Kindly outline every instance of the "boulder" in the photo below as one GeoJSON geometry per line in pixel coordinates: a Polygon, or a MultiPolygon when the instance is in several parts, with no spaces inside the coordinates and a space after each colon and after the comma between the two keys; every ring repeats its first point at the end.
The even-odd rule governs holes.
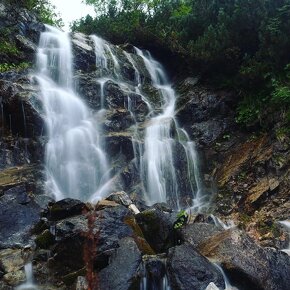
{"type": "Polygon", "coordinates": [[[255,243],[242,231],[235,229],[230,229],[218,233],[214,235],[198,245],[199,252],[205,256],[219,261],[233,282],[238,285],[251,285],[247,287],[254,289],[275,290],[286,289],[290,284],[290,258],[286,253],[269,248],[262,248],[255,243]]]}
{"type": "Polygon", "coordinates": [[[203,242],[209,238],[222,231],[214,225],[212,224],[196,222],[196,223],[186,225],[186,226],[182,228],[180,232],[181,236],[180,235],[181,239],[184,243],[188,243],[190,244],[195,248],[197,247],[203,242]]]}
{"type": "Polygon", "coordinates": [[[88,232],[88,224],[87,220],[85,216],[76,216],[61,220],[55,225],[56,229],[54,238],[55,238],[56,243],[53,247],[51,254],[52,254],[52,259],[50,257],[48,267],[52,270],[50,271],[58,276],[63,277],[84,267],[83,253],[85,242],[85,233],[88,232]]]}
{"type": "Polygon", "coordinates": [[[224,288],[224,282],[223,277],[220,271],[211,263],[204,257],[194,250],[193,246],[186,244],[182,244],[184,245],[174,247],[169,250],[168,259],[168,268],[169,278],[172,289],[186,290],[190,289],[193,290],[197,290],[206,289],[206,288],[210,282],[214,282],[218,287],[224,288]]]}
{"type": "Polygon", "coordinates": [[[95,228],[99,230],[98,235],[97,252],[102,252],[107,250],[117,248],[119,240],[125,237],[131,236],[133,235],[133,231],[130,226],[124,223],[125,218],[132,215],[129,209],[125,208],[126,207],[120,205],[116,207],[111,208],[107,208],[98,212],[97,213],[95,224],[95,228]]]}
{"type": "Polygon", "coordinates": [[[119,242],[123,237],[133,236],[133,231],[128,225],[123,222],[126,216],[132,215],[129,210],[122,206],[117,206],[103,209],[96,212],[92,211],[87,213],[87,215],[80,215],[63,219],[55,224],[55,245],[52,246],[52,257],[49,261],[50,269],[58,276],[63,277],[81,269],[87,264],[93,263],[93,268],[97,269],[101,269],[108,265],[109,259],[114,249],[119,248],[119,242]]]}
{"type": "Polygon", "coordinates": [[[82,214],[83,213],[87,213],[88,209],[85,204],[79,200],[74,199],[70,198],[67,198],[56,202],[49,206],[47,216],[49,220],[54,221],[55,221],[82,214]]]}
{"type": "Polygon", "coordinates": [[[163,212],[163,211],[157,208],[150,208],[140,213],[135,216],[136,220],[142,231],[145,238],[155,252],[160,253],[165,251],[171,247],[175,244],[175,237],[173,229],[173,224],[175,220],[175,216],[167,212],[163,212]]]}
{"type": "Polygon", "coordinates": [[[136,283],[137,275],[137,271],[141,261],[141,253],[138,248],[136,244],[132,238],[127,237],[120,240],[119,243],[120,247],[116,249],[114,254],[111,256],[109,265],[104,269],[100,272],[98,276],[100,285],[100,289],[115,290],[129,290],[136,283]]]}
{"type": "Polygon", "coordinates": [[[6,249],[0,251],[0,269],[5,273],[13,272],[18,270],[22,268],[23,267],[25,263],[24,258],[22,254],[22,250],[20,249],[6,249]]]}

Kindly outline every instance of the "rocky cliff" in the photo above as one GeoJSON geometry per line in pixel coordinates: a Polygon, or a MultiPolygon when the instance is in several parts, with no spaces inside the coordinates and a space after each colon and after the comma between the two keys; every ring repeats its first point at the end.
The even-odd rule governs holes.
{"type": "MultiPolygon", "coordinates": [[[[211,281],[220,288],[224,287],[224,280],[221,272],[209,260],[220,263],[235,285],[243,289],[286,289],[289,284],[290,258],[284,253],[277,250],[287,247],[288,237],[277,221],[289,219],[289,139],[277,117],[276,123],[266,132],[240,128],[235,121],[235,110],[238,99],[234,93],[217,90],[201,84],[191,76],[174,84],[179,95],[176,108],[176,119],[196,143],[202,162],[202,173],[205,189],[213,196],[211,211],[222,218],[234,220],[239,229],[224,229],[211,217],[201,215],[188,217],[188,225],[175,227],[179,216],[168,205],[158,204],[151,207],[146,206],[140,195],[141,181],[136,169],[132,139],[134,135],[131,126],[135,121],[128,109],[128,96],[119,84],[113,81],[107,81],[104,88],[106,115],[100,121],[104,130],[105,142],[112,166],[111,173],[114,178],[114,193],[96,205],[86,204],[77,200],[67,199],[56,202],[45,194],[44,154],[47,137],[44,122],[44,115],[38,83],[34,79],[34,61],[39,35],[45,28],[35,17],[26,11],[13,11],[2,5],[0,11],[1,28],[6,34],[10,49],[2,48],[0,56],[4,63],[13,65],[2,69],[0,75],[1,118],[0,173],[0,289],[11,289],[25,280],[23,265],[32,260],[35,273],[35,279],[42,289],[138,289],[144,277],[154,282],[168,279],[173,289],[205,289],[211,281]],[[131,212],[130,203],[136,204],[141,213],[131,212]],[[12,12],[16,15],[7,18],[12,12]]],[[[93,43],[89,37],[77,33],[72,36],[74,63],[74,80],[79,95],[93,112],[100,109],[102,101],[100,84],[95,81],[100,72],[96,69],[93,43]]],[[[152,100],[156,111],[160,110],[160,102],[141,59],[131,54],[140,69],[143,89],[152,100]]],[[[144,134],[148,107],[139,94],[129,95],[134,101],[134,118],[138,120],[140,133],[144,134]]],[[[132,53],[132,46],[112,47],[122,62],[122,75],[125,80],[132,83],[134,79],[134,67],[124,56],[124,50],[132,53]]],[[[174,158],[179,170],[177,179],[180,183],[185,177],[183,170],[185,157],[180,154],[174,158]]],[[[181,188],[183,200],[187,201],[186,188],[181,188]]]]}

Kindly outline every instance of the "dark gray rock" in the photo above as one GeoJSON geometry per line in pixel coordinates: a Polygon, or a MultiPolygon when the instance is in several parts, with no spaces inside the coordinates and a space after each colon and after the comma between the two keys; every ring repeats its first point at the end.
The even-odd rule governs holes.
{"type": "Polygon", "coordinates": [[[224,288],[224,282],[223,277],[220,271],[211,263],[204,257],[195,251],[193,247],[187,244],[182,245],[174,247],[169,250],[168,264],[168,269],[170,282],[172,289],[185,290],[197,290],[206,289],[206,288],[210,282],[214,282],[218,287],[224,288]]]}
{"type": "Polygon", "coordinates": [[[15,3],[9,3],[9,1],[4,1],[7,3],[2,4],[2,8],[0,14],[0,29],[1,41],[6,40],[17,48],[17,53],[4,52],[0,52],[1,60],[5,63],[13,63],[17,64],[23,62],[33,61],[35,56],[35,51],[33,48],[37,43],[39,39],[40,34],[45,28],[44,24],[40,23],[34,13],[25,9],[19,7],[15,7],[15,3]]]}
{"type": "Polygon", "coordinates": [[[126,207],[128,207],[131,203],[132,205],[132,201],[126,192],[122,191],[118,192],[115,192],[109,195],[106,199],[110,201],[115,201],[115,202],[125,206],[126,207]]]}
{"type": "Polygon", "coordinates": [[[108,208],[95,212],[90,212],[86,215],[80,215],[61,220],[61,221],[55,224],[55,239],[56,243],[52,248],[52,258],[49,264],[52,271],[58,276],[63,276],[75,271],[82,269],[85,265],[86,260],[94,261],[94,268],[101,269],[107,266],[109,258],[113,251],[115,249],[119,247],[119,242],[122,238],[134,235],[132,229],[126,224],[123,221],[125,217],[131,215],[130,211],[123,206],[117,206],[113,208],[108,208]]]}
{"type": "Polygon", "coordinates": [[[207,240],[209,238],[222,231],[214,225],[212,224],[205,223],[201,223],[197,222],[198,223],[189,224],[185,226],[185,227],[181,229],[181,238],[183,242],[191,244],[195,248],[203,242],[207,240]]]}
{"type": "Polygon", "coordinates": [[[27,193],[25,186],[21,185],[12,188],[6,191],[0,198],[0,248],[19,247],[24,247],[31,239],[31,231],[34,225],[36,225],[40,217],[41,208],[35,202],[27,193]]]}
{"type": "Polygon", "coordinates": [[[97,250],[98,252],[102,252],[110,249],[118,247],[118,241],[123,238],[133,235],[133,231],[128,225],[123,222],[125,218],[132,215],[129,209],[121,205],[116,207],[111,208],[107,208],[98,212],[97,211],[97,216],[95,224],[96,227],[99,231],[97,250]]]}
{"type": "MultiPolygon", "coordinates": [[[[111,158],[118,159],[126,163],[122,164],[125,166],[127,162],[128,162],[134,158],[134,153],[131,136],[128,134],[124,134],[121,132],[120,134],[116,133],[116,134],[113,133],[106,136],[105,135],[106,150],[108,154],[111,158]]],[[[122,165],[120,163],[116,165],[122,165]]]]}
{"type": "MultiPolygon", "coordinates": [[[[30,84],[27,76],[24,76],[27,72],[23,74],[19,74],[11,76],[13,80],[1,80],[0,82],[1,98],[2,96],[4,126],[11,131],[13,135],[17,135],[26,138],[36,137],[42,134],[44,125],[42,119],[39,114],[34,105],[36,90],[34,86],[30,84]]],[[[5,76],[6,78],[9,76],[5,76]]]]}
{"type": "Polygon", "coordinates": [[[62,277],[72,272],[79,270],[84,267],[84,258],[83,254],[86,243],[86,233],[89,231],[88,226],[88,222],[85,216],[77,216],[65,219],[59,222],[55,226],[55,232],[54,239],[56,243],[52,248],[52,257],[49,261],[48,267],[51,269],[51,272],[58,276],[62,277]]]}
{"type": "Polygon", "coordinates": [[[91,109],[95,110],[99,110],[101,107],[101,98],[100,85],[96,80],[98,76],[97,71],[96,73],[95,71],[90,73],[78,72],[75,77],[75,81],[77,85],[76,89],[79,95],[91,109]]]}
{"type": "Polygon", "coordinates": [[[236,103],[238,102],[238,98],[233,97],[233,94],[222,91],[214,93],[207,89],[202,87],[189,85],[185,81],[179,88],[181,95],[178,101],[177,106],[178,108],[176,116],[178,121],[187,131],[193,140],[198,140],[197,144],[203,146],[208,146],[214,143],[219,138],[229,131],[233,129],[236,125],[234,121],[236,103]]]}
{"type": "Polygon", "coordinates": [[[168,283],[167,273],[166,266],[166,256],[162,254],[163,255],[147,255],[143,256],[142,261],[141,270],[141,274],[140,289],[168,289],[163,285],[167,282],[168,283]],[[145,282],[144,280],[145,277],[145,282]]]}
{"type": "Polygon", "coordinates": [[[136,283],[137,273],[138,268],[141,261],[141,253],[138,248],[136,244],[132,238],[124,238],[119,241],[120,246],[111,257],[109,265],[99,273],[99,277],[100,289],[115,290],[129,290],[136,283]]]}
{"type": "Polygon", "coordinates": [[[55,221],[63,219],[77,215],[81,215],[82,213],[86,213],[88,210],[85,204],[79,200],[74,199],[70,198],[66,198],[66,199],[61,200],[54,203],[50,205],[48,210],[47,217],[50,221],[55,221]]]}
{"type": "Polygon", "coordinates": [[[245,233],[236,229],[232,229],[218,233],[208,239],[198,246],[198,250],[204,255],[219,261],[227,272],[229,276],[237,285],[242,284],[246,284],[251,285],[251,289],[277,290],[286,289],[290,284],[290,257],[285,253],[269,248],[263,248],[254,243],[245,233]]]}
{"type": "Polygon", "coordinates": [[[92,43],[88,36],[85,35],[81,33],[76,33],[72,34],[72,46],[74,58],[74,69],[76,70],[80,70],[84,72],[91,72],[95,70],[96,68],[96,59],[94,50],[92,46],[92,43]]]}
{"type": "Polygon", "coordinates": [[[134,120],[132,116],[129,111],[122,109],[116,109],[118,110],[114,110],[109,114],[107,114],[107,117],[105,122],[104,123],[104,128],[105,132],[116,132],[123,131],[127,129],[132,125],[134,124],[134,120]]]}
{"type": "Polygon", "coordinates": [[[21,50],[27,53],[36,53],[37,47],[35,44],[28,39],[26,38],[22,35],[19,34],[15,36],[17,45],[21,50]]]}
{"type": "Polygon", "coordinates": [[[169,213],[161,211],[160,209],[152,208],[146,210],[135,216],[136,220],[142,231],[145,238],[150,245],[157,253],[164,252],[175,244],[175,235],[173,229],[173,224],[175,220],[175,216],[169,213]]]}

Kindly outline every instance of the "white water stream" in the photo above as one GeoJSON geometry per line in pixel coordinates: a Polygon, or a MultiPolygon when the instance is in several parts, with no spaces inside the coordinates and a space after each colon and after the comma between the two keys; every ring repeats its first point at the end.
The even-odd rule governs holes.
{"type": "Polygon", "coordinates": [[[76,199],[87,200],[93,196],[105,196],[107,192],[100,191],[109,178],[108,173],[109,168],[107,163],[106,156],[103,150],[99,128],[93,118],[86,106],[76,94],[73,88],[72,73],[72,68],[73,60],[69,35],[60,31],[54,27],[47,26],[46,31],[41,34],[37,57],[37,64],[38,70],[37,79],[40,85],[41,91],[40,98],[43,103],[48,139],[46,147],[45,160],[47,176],[47,188],[58,200],[67,197],[78,198],[76,199]]]}
{"type": "Polygon", "coordinates": [[[38,290],[39,288],[34,283],[33,278],[33,274],[32,263],[29,263],[24,266],[24,267],[26,278],[26,282],[15,288],[15,290],[38,290]]]}
{"type": "Polygon", "coordinates": [[[165,73],[163,67],[148,53],[135,48],[136,56],[126,52],[122,53],[134,70],[135,76],[134,83],[126,81],[122,74],[124,60],[116,53],[115,48],[102,39],[96,36],[90,36],[94,44],[96,59],[96,66],[99,72],[96,82],[100,84],[100,110],[93,115],[82,100],[77,95],[74,89],[73,76],[73,57],[69,35],[47,25],[46,30],[41,35],[37,56],[38,72],[36,76],[41,89],[40,98],[44,107],[48,139],[46,147],[45,161],[47,176],[47,188],[58,200],[67,197],[95,201],[109,194],[112,187],[113,178],[109,173],[111,168],[107,160],[102,131],[97,121],[106,113],[106,86],[109,81],[114,83],[128,96],[125,105],[135,123],[132,127],[132,141],[135,157],[135,163],[143,184],[143,196],[147,204],[151,205],[157,202],[168,202],[177,209],[181,207],[180,179],[177,175],[176,160],[179,156],[181,149],[186,157],[186,179],[188,191],[185,195],[190,196],[191,202],[187,205],[197,212],[201,212],[206,210],[208,206],[208,198],[203,192],[203,188],[195,145],[186,132],[179,127],[175,119],[175,104],[177,96],[165,73]],[[151,85],[160,95],[161,107],[153,110],[156,106],[142,90],[143,82],[139,66],[142,61],[150,78],[151,85]],[[145,121],[146,125],[144,130],[137,119],[136,114],[136,94],[148,106],[148,114],[145,121]],[[138,64],[135,58],[139,58],[138,64]]]}
{"type": "Polygon", "coordinates": [[[288,248],[281,250],[283,251],[289,255],[290,257],[290,221],[288,220],[284,221],[281,221],[279,222],[287,231],[289,235],[289,243],[288,248]]]}

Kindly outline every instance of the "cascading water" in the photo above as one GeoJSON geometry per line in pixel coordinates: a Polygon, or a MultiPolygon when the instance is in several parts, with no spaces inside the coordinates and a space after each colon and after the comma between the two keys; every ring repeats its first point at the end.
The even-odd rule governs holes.
{"type": "Polygon", "coordinates": [[[136,166],[143,184],[143,192],[145,200],[149,205],[158,202],[168,202],[175,208],[184,207],[184,202],[181,206],[180,183],[175,162],[178,150],[182,150],[186,160],[188,189],[187,195],[191,196],[191,202],[186,206],[192,206],[193,211],[205,211],[208,202],[203,193],[202,179],[200,175],[197,157],[194,144],[183,129],[179,128],[175,118],[175,110],[176,94],[168,80],[164,70],[160,64],[152,58],[150,54],[135,48],[136,56],[122,51],[124,57],[134,70],[135,76],[133,84],[125,80],[123,76],[123,60],[106,41],[96,36],[91,36],[95,48],[96,62],[98,73],[96,80],[100,88],[100,110],[93,115],[88,109],[84,103],[76,94],[73,88],[73,59],[70,40],[68,35],[52,27],[47,26],[46,31],[41,34],[37,57],[38,74],[36,76],[41,89],[40,99],[43,103],[47,128],[48,140],[45,157],[47,176],[47,189],[58,199],[66,197],[95,201],[109,194],[112,181],[109,175],[110,170],[104,148],[101,129],[97,121],[104,116],[106,109],[106,86],[109,81],[116,84],[123,93],[127,95],[124,106],[129,111],[134,122],[131,131],[136,166]],[[152,87],[160,94],[161,107],[152,102],[143,90],[143,81],[139,67],[141,59],[148,73],[152,87]],[[139,121],[136,112],[136,95],[147,105],[148,113],[143,120],[139,121]]]}
{"type": "MultiPolygon", "coordinates": [[[[188,205],[196,212],[204,210],[207,205],[202,190],[202,180],[200,176],[197,159],[197,155],[194,144],[184,130],[179,128],[175,118],[175,111],[176,93],[169,82],[162,66],[155,60],[151,56],[149,52],[145,53],[139,49],[135,48],[136,52],[143,60],[149,74],[151,78],[152,84],[160,94],[162,100],[161,113],[151,118],[146,128],[144,144],[144,152],[142,156],[141,170],[140,171],[145,183],[145,196],[148,203],[151,204],[158,202],[168,202],[176,208],[180,208],[180,197],[174,157],[179,154],[176,149],[176,143],[178,142],[183,146],[187,160],[187,164],[188,182],[190,183],[192,203],[188,205]],[[175,140],[173,131],[175,131],[180,140],[175,140]]],[[[151,111],[150,116],[155,114],[151,111]]]]}
{"type": "Polygon", "coordinates": [[[38,290],[39,288],[34,284],[33,279],[33,273],[32,264],[31,262],[27,264],[24,267],[26,279],[26,282],[15,288],[15,290],[38,290]]]}
{"type": "MultiPolygon", "coordinates": [[[[223,290],[240,290],[236,287],[232,286],[224,271],[221,266],[217,265],[219,264],[214,264],[219,270],[222,274],[225,284],[225,289],[223,290]]],[[[214,283],[210,283],[214,285],[210,286],[214,288],[205,289],[208,290],[215,290],[214,286],[215,287],[217,288],[215,289],[220,289],[216,287],[214,283]]]]}
{"type": "Polygon", "coordinates": [[[284,221],[281,221],[279,222],[287,231],[289,235],[289,243],[288,248],[281,250],[283,251],[289,255],[290,255],[290,221],[288,220],[284,221]]]}
{"type": "Polygon", "coordinates": [[[105,154],[102,149],[101,138],[96,123],[85,105],[78,97],[73,90],[72,71],[72,56],[70,40],[68,35],[53,27],[47,26],[46,31],[41,34],[37,57],[38,73],[36,77],[40,86],[41,91],[40,98],[42,100],[45,113],[45,119],[47,128],[48,140],[46,147],[45,161],[47,176],[47,188],[54,195],[56,199],[61,199],[65,197],[71,197],[83,200],[87,200],[91,197],[102,196],[107,193],[100,191],[109,178],[108,173],[108,166],[105,154]]]}
{"type": "Polygon", "coordinates": [[[123,92],[127,94],[127,100],[125,106],[130,113],[135,124],[132,131],[132,141],[135,157],[135,163],[139,171],[140,176],[143,181],[143,193],[147,204],[152,204],[158,202],[168,202],[176,208],[180,208],[180,197],[175,163],[176,147],[177,142],[182,145],[187,161],[187,168],[190,193],[192,201],[188,206],[192,206],[193,211],[202,211],[207,209],[208,201],[202,190],[202,181],[199,171],[197,156],[194,143],[190,139],[185,131],[179,128],[174,116],[175,112],[175,108],[176,94],[168,80],[164,70],[160,64],[152,58],[149,52],[144,52],[135,47],[135,52],[142,60],[148,72],[152,85],[160,95],[162,104],[161,108],[153,109],[157,105],[151,103],[146,95],[142,90],[143,85],[140,72],[137,64],[131,54],[123,52],[127,60],[133,68],[135,76],[133,86],[124,80],[121,70],[121,63],[117,55],[108,43],[99,37],[92,35],[91,38],[94,43],[96,58],[96,65],[101,71],[100,77],[96,80],[100,86],[101,108],[105,108],[106,97],[104,89],[108,80],[116,83],[123,92]],[[148,114],[146,120],[146,128],[144,134],[139,128],[139,123],[136,117],[134,109],[135,101],[131,94],[139,95],[148,108],[148,114]],[[173,134],[177,135],[179,140],[174,139],[173,134]]]}

